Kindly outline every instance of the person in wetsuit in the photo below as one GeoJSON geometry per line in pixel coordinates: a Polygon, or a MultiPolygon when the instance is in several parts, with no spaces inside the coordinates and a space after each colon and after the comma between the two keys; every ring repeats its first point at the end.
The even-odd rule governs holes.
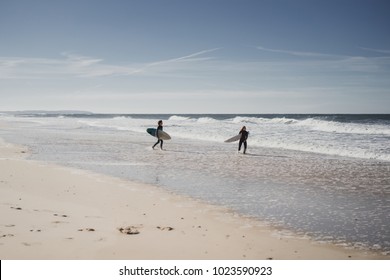
{"type": "Polygon", "coordinates": [[[160,142],[160,149],[163,150],[163,140],[159,138],[158,133],[160,129],[162,132],[163,128],[163,121],[161,120],[159,121],[158,122],[158,126],[156,132],[156,136],[158,139],[158,141],[154,144],[152,148],[154,149],[156,145],[158,145],[160,142]]]}
{"type": "Polygon", "coordinates": [[[239,133],[241,136],[240,140],[239,141],[238,153],[241,149],[243,143],[244,145],[244,149],[243,153],[245,154],[246,153],[247,145],[247,139],[249,135],[249,133],[250,132],[246,131],[246,127],[244,125],[239,133]]]}

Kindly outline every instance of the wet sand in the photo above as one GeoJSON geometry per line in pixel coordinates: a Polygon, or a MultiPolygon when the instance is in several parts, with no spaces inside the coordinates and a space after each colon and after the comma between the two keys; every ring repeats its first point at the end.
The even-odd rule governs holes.
{"type": "Polygon", "coordinates": [[[25,148],[0,141],[0,259],[7,259],[207,259],[362,259],[386,259],[386,256],[373,252],[344,248],[329,244],[322,244],[285,233],[253,219],[237,215],[225,208],[209,205],[184,196],[180,196],[151,185],[141,184],[100,174],[26,159],[28,152],[25,148]]]}

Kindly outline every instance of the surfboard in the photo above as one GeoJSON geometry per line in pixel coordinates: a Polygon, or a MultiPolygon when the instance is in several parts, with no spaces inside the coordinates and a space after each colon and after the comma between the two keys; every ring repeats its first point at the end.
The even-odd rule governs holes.
{"type": "Polygon", "coordinates": [[[228,143],[237,141],[241,138],[241,134],[239,134],[226,140],[224,142],[228,143]]]}
{"type": "MultiPolygon", "coordinates": [[[[170,140],[171,138],[169,134],[161,130],[159,130],[158,133],[158,138],[162,139],[163,140],[170,140]]],[[[157,137],[156,133],[157,129],[153,128],[148,128],[146,131],[152,136],[157,137]]]]}

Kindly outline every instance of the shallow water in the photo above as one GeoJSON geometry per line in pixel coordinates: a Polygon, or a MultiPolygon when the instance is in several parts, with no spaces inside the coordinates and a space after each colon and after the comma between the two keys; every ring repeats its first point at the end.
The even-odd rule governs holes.
{"type": "MultiPolygon", "coordinates": [[[[247,155],[237,154],[237,143],[228,144],[220,141],[221,135],[214,135],[212,141],[208,140],[192,139],[174,132],[180,128],[180,118],[164,121],[171,124],[164,128],[176,136],[170,141],[164,141],[165,151],[151,149],[156,139],[145,133],[146,127],[155,125],[156,119],[107,119],[110,125],[94,118],[64,118],[8,117],[3,119],[13,124],[0,132],[0,136],[9,141],[29,146],[32,153],[31,158],[100,172],[128,179],[154,184],[171,191],[229,207],[242,214],[249,215],[286,229],[321,240],[357,247],[367,247],[380,250],[388,255],[390,248],[390,162],[370,159],[336,156],[289,149],[274,148],[251,145],[251,137],[247,155]],[[129,129],[129,122],[141,124],[129,129]]],[[[213,120],[203,119],[212,132],[213,120]]],[[[186,133],[195,128],[187,127],[186,133]]]]}

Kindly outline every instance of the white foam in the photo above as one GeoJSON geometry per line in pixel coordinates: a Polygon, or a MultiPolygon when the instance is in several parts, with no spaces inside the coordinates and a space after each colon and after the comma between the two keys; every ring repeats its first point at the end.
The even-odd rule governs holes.
{"type": "MultiPolygon", "coordinates": [[[[377,123],[373,124],[369,123],[337,122],[319,118],[296,119],[284,117],[267,118],[261,117],[237,116],[233,118],[221,120],[208,116],[202,116],[198,118],[174,115],[164,122],[164,130],[172,136],[173,140],[178,137],[185,139],[208,141],[227,145],[223,141],[237,134],[243,125],[247,126],[249,133],[248,146],[275,148],[317,153],[328,155],[390,161],[390,125],[377,123]]],[[[146,133],[146,128],[157,126],[156,119],[133,118],[121,116],[110,118],[20,118],[20,120],[33,122],[38,124],[56,126],[60,120],[62,125],[75,126],[88,126],[96,128],[146,133]]]]}
{"type": "Polygon", "coordinates": [[[174,115],[175,116],[172,116],[167,120],[172,121],[181,121],[190,120],[190,118],[188,117],[186,117],[174,115]]]}
{"type": "Polygon", "coordinates": [[[217,120],[209,117],[203,117],[196,120],[198,121],[196,122],[204,124],[213,123],[217,123],[221,122],[217,120]]]}
{"type": "Polygon", "coordinates": [[[300,126],[305,126],[309,128],[314,130],[335,133],[361,134],[380,135],[390,135],[390,130],[389,126],[383,125],[352,123],[346,123],[331,121],[320,120],[320,119],[309,118],[295,123],[300,126]]]}

